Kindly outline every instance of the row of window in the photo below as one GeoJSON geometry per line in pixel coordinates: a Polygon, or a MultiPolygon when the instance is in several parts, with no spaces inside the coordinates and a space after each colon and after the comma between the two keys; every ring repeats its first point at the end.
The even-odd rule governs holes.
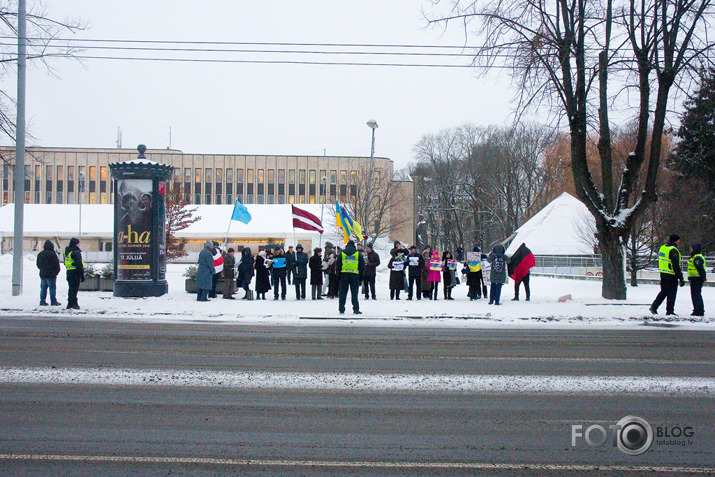
{"type": "MultiPolygon", "coordinates": [[[[79,194],[87,192],[86,202],[93,204],[97,203],[106,204],[113,190],[113,182],[108,180],[107,166],[77,166],[27,165],[25,169],[25,203],[70,203],[78,203],[80,199],[79,194]],[[44,171],[44,182],[42,175],[44,171]]],[[[2,179],[3,205],[11,202],[12,183],[10,179],[10,165],[3,165],[2,179]]]]}

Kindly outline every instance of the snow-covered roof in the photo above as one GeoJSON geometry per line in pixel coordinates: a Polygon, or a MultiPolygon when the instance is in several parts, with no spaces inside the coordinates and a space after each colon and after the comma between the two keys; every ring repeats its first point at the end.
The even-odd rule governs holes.
{"type": "Polygon", "coordinates": [[[590,230],[595,230],[595,222],[592,216],[584,204],[570,194],[564,192],[516,230],[516,235],[507,250],[507,254],[513,254],[523,242],[536,255],[593,255],[593,249],[585,239],[590,230]],[[588,221],[594,221],[594,225],[590,226],[588,221]]]}
{"type": "MultiPolygon", "coordinates": [[[[284,237],[293,235],[291,204],[279,205],[245,205],[253,219],[247,224],[230,220],[234,205],[199,205],[195,214],[202,218],[187,228],[177,233],[177,237],[190,238],[224,237],[230,224],[229,236],[247,238],[284,237]]],[[[65,237],[77,234],[79,227],[79,204],[26,204],[24,208],[24,231],[26,236],[52,237],[56,236],[65,237]]],[[[83,236],[109,237],[113,235],[114,213],[112,204],[86,205],[81,206],[83,236]]],[[[14,229],[14,205],[10,204],[0,208],[0,236],[12,236],[14,229]]],[[[333,230],[335,217],[330,205],[326,205],[322,220],[327,233],[333,230]]],[[[321,218],[321,205],[303,204],[297,206],[321,218]]],[[[296,236],[318,236],[317,232],[300,229],[295,229],[296,236]]],[[[326,233],[324,239],[330,234],[326,233]]]]}

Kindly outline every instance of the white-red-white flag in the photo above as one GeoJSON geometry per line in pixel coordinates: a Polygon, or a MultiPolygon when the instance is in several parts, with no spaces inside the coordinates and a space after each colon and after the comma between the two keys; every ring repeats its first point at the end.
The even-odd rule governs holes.
{"type": "Polygon", "coordinates": [[[293,226],[295,228],[299,228],[309,230],[316,231],[322,234],[324,230],[320,219],[314,215],[302,209],[292,206],[293,226]]]}

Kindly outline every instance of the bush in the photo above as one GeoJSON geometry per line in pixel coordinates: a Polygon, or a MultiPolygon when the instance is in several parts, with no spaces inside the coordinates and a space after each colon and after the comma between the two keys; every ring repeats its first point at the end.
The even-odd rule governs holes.
{"type": "Polygon", "coordinates": [[[188,278],[189,279],[196,279],[197,275],[197,270],[198,270],[197,266],[189,266],[185,271],[183,275],[183,276],[188,278]]]}
{"type": "Polygon", "coordinates": [[[85,278],[94,278],[98,276],[97,272],[93,264],[89,264],[85,263],[84,266],[84,274],[85,278]]]}
{"type": "Polygon", "coordinates": [[[108,279],[112,279],[113,278],[114,268],[113,263],[108,263],[102,268],[100,273],[102,278],[108,279]]]}

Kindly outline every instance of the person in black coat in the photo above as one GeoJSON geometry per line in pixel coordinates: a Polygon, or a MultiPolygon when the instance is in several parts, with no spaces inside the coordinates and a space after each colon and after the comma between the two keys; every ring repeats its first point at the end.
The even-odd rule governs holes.
{"type": "Polygon", "coordinates": [[[405,273],[405,269],[407,262],[407,251],[403,249],[399,249],[396,253],[390,260],[388,264],[388,268],[390,271],[389,285],[390,291],[390,300],[400,300],[400,291],[404,289],[405,273]]]}
{"type": "Polygon", "coordinates": [[[81,242],[76,238],[72,238],[69,243],[64,252],[64,262],[67,270],[66,277],[68,284],[68,300],[67,309],[80,309],[77,297],[80,283],[85,281],[84,270],[84,263],[82,259],[81,251],[78,246],[81,242]]]}
{"type": "Polygon", "coordinates": [[[267,264],[266,251],[260,251],[255,261],[256,282],[255,289],[257,295],[256,299],[266,300],[265,295],[271,288],[270,279],[270,271],[267,264]]]}
{"type": "Polygon", "coordinates": [[[373,300],[376,300],[375,282],[376,278],[376,270],[380,263],[380,257],[374,250],[372,244],[367,244],[366,249],[367,253],[365,261],[365,273],[363,278],[364,284],[364,293],[365,299],[368,299],[371,294],[373,300]]]}
{"type": "Polygon", "coordinates": [[[421,284],[422,272],[426,267],[426,263],[422,255],[417,252],[416,246],[411,246],[409,255],[408,256],[408,279],[409,283],[408,288],[408,296],[407,300],[412,300],[413,291],[417,300],[421,300],[421,284]]]}
{"type": "Polygon", "coordinates": [[[322,298],[321,293],[323,281],[322,258],[321,256],[322,252],[322,248],[314,248],[314,255],[309,259],[310,276],[311,294],[312,300],[321,300],[322,298]]]}
{"type": "Polygon", "coordinates": [[[52,307],[61,305],[56,298],[56,278],[60,271],[60,265],[58,257],[53,244],[50,240],[46,240],[42,251],[38,254],[36,263],[39,273],[41,282],[40,301],[40,306],[47,306],[46,297],[49,288],[50,299],[52,307]]]}
{"type": "Polygon", "coordinates": [[[229,248],[227,253],[225,253],[223,257],[224,261],[223,276],[223,288],[224,286],[223,295],[223,299],[234,299],[233,295],[235,291],[234,286],[235,284],[234,279],[235,251],[233,248],[229,248]]]}
{"type": "Polygon", "coordinates": [[[238,280],[245,292],[243,299],[247,300],[250,299],[250,285],[254,272],[254,265],[255,261],[251,253],[250,248],[246,247],[241,250],[241,260],[238,266],[238,280]]]}
{"type": "Polygon", "coordinates": [[[292,263],[293,275],[293,282],[295,286],[296,294],[296,300],[305,300],[306,294],[306,282],[308,274],[308,267],[309,257],[303,250],[303,246],[299,243],[296,248],[296,252],[292,263]]]}

